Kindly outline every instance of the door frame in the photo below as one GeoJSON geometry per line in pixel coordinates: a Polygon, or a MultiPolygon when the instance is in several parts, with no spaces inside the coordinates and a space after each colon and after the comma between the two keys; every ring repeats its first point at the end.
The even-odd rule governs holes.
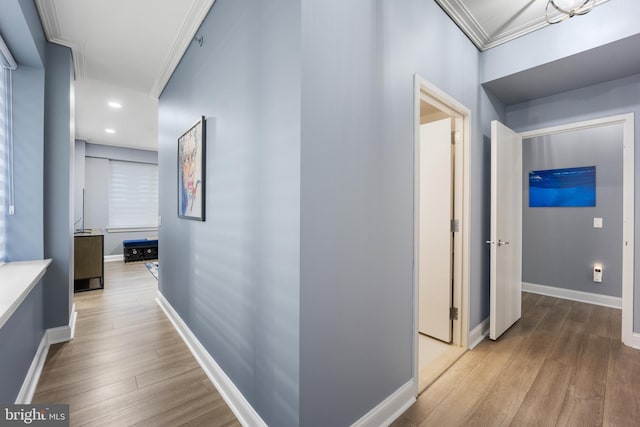
{"type": "Polygon", "coordinates": [[[567,132],[617,124],[623,124],[623,229],[622,284],[622,342],[626,345],[640,350],[640,333],[633,333],[634,307],[634,230],[635,214],[634,205],[635,201],[634,192],[635,161],[634,154],[635,137],[634,124],[634,113],[625,114],[584,121],[577,122],[523,132],[519,132],[523,139],[567,132]]]}
{"type": "Polygon", "coordinates": [[[456,136],[454,194],[454,216],[459,222],[459,232],[454,234],[453,279],[454,284],[453,303],[458,309],[458,319],[453,322],[452,344],[468,349],[470,260],[469,254],[470,228],[470,168],[471,110],[416,73],[414,79],[414,217],[413,302],[413,370],[412,374],[416,396],[418,392],[418,368],[419,292],[418,272],[419,248],[419,197],[420,183],[419,176],[420,130],[420,101],[424,100],[439,108],[446,109],[462,119],[462,138],[456,136]]]}

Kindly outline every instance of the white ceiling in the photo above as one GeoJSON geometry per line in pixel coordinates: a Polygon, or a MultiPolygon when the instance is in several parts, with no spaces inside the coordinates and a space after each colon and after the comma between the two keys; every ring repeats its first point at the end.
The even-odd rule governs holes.
{"type": "MultiPolygon", "coordinates": [[[[215,0],[36,0],[45,32],[49,41],[72,48],[76,78],[76,138],[95,143],[157,151],[158,131],[158,97],[215,0]],[[107,105],[107,101],[116,101],[123,105],[121,109],[113,109],[107,105]],[[114,134],[105,133],[106,128],[115,130],[114,134]]],[[[544,10],[548,0],[435,0],[450,16],[480,50],[485,50],[545,26],[544,10]]],[[[608,0],[597,0],[598,4],[608,0]]]]}
{"type": "MultiPolygon", "coordinates": [[[[477,47],[483,51],[549,25],[545,19],[545,9],[549,0],[435,0],[477,47]]],[[[609,0],[595,0],[596,6],[609,0]]]]}
{"type": "Polygon", "coordinates": [[[215,0],[36,0],[45,33],[49,41],[67,46],[72,49],[76,79],[75,91],[76,111],[76,138],[94,143],[152,150],[157,150],[158,130],[157,117],[158,97],[215,0]],[[119,110],[107,106],[107,101],[117,101],[123,106],[119,110]],[[114,134],[105,133],[106,128],[115,129],[114,134]]]}

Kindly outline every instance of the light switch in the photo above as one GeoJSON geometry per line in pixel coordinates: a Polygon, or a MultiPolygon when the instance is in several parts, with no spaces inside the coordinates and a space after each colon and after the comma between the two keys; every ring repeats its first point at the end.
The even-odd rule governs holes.
{"type": "Polygon", "coordinates": [[[603,228],[603,218],[600,218],[594,217],[593,222],[593,227],[596,228],[603,228]]]}

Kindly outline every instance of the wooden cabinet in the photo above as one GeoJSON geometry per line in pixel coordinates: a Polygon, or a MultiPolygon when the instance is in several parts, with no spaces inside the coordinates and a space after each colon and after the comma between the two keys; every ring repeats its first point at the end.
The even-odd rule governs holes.
{"type": "Polygon", "coordinates": [[[104,289],[104,236],[95,230],[90,232],[80,233],[74,235],[74,292],[89,290],[100,289],[104,289]],[[91,279],[98,279],[98,283],[91,279]]]}

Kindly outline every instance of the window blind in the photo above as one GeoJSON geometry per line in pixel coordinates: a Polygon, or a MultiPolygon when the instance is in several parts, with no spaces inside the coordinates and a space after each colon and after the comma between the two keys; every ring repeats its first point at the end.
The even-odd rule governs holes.
{"type": "Polygon", "coordinates": [[[158,223],[158,166],[154,164],[110,160],[109,205],[109,228],[134,228],[157,227],[158,223]]]}

